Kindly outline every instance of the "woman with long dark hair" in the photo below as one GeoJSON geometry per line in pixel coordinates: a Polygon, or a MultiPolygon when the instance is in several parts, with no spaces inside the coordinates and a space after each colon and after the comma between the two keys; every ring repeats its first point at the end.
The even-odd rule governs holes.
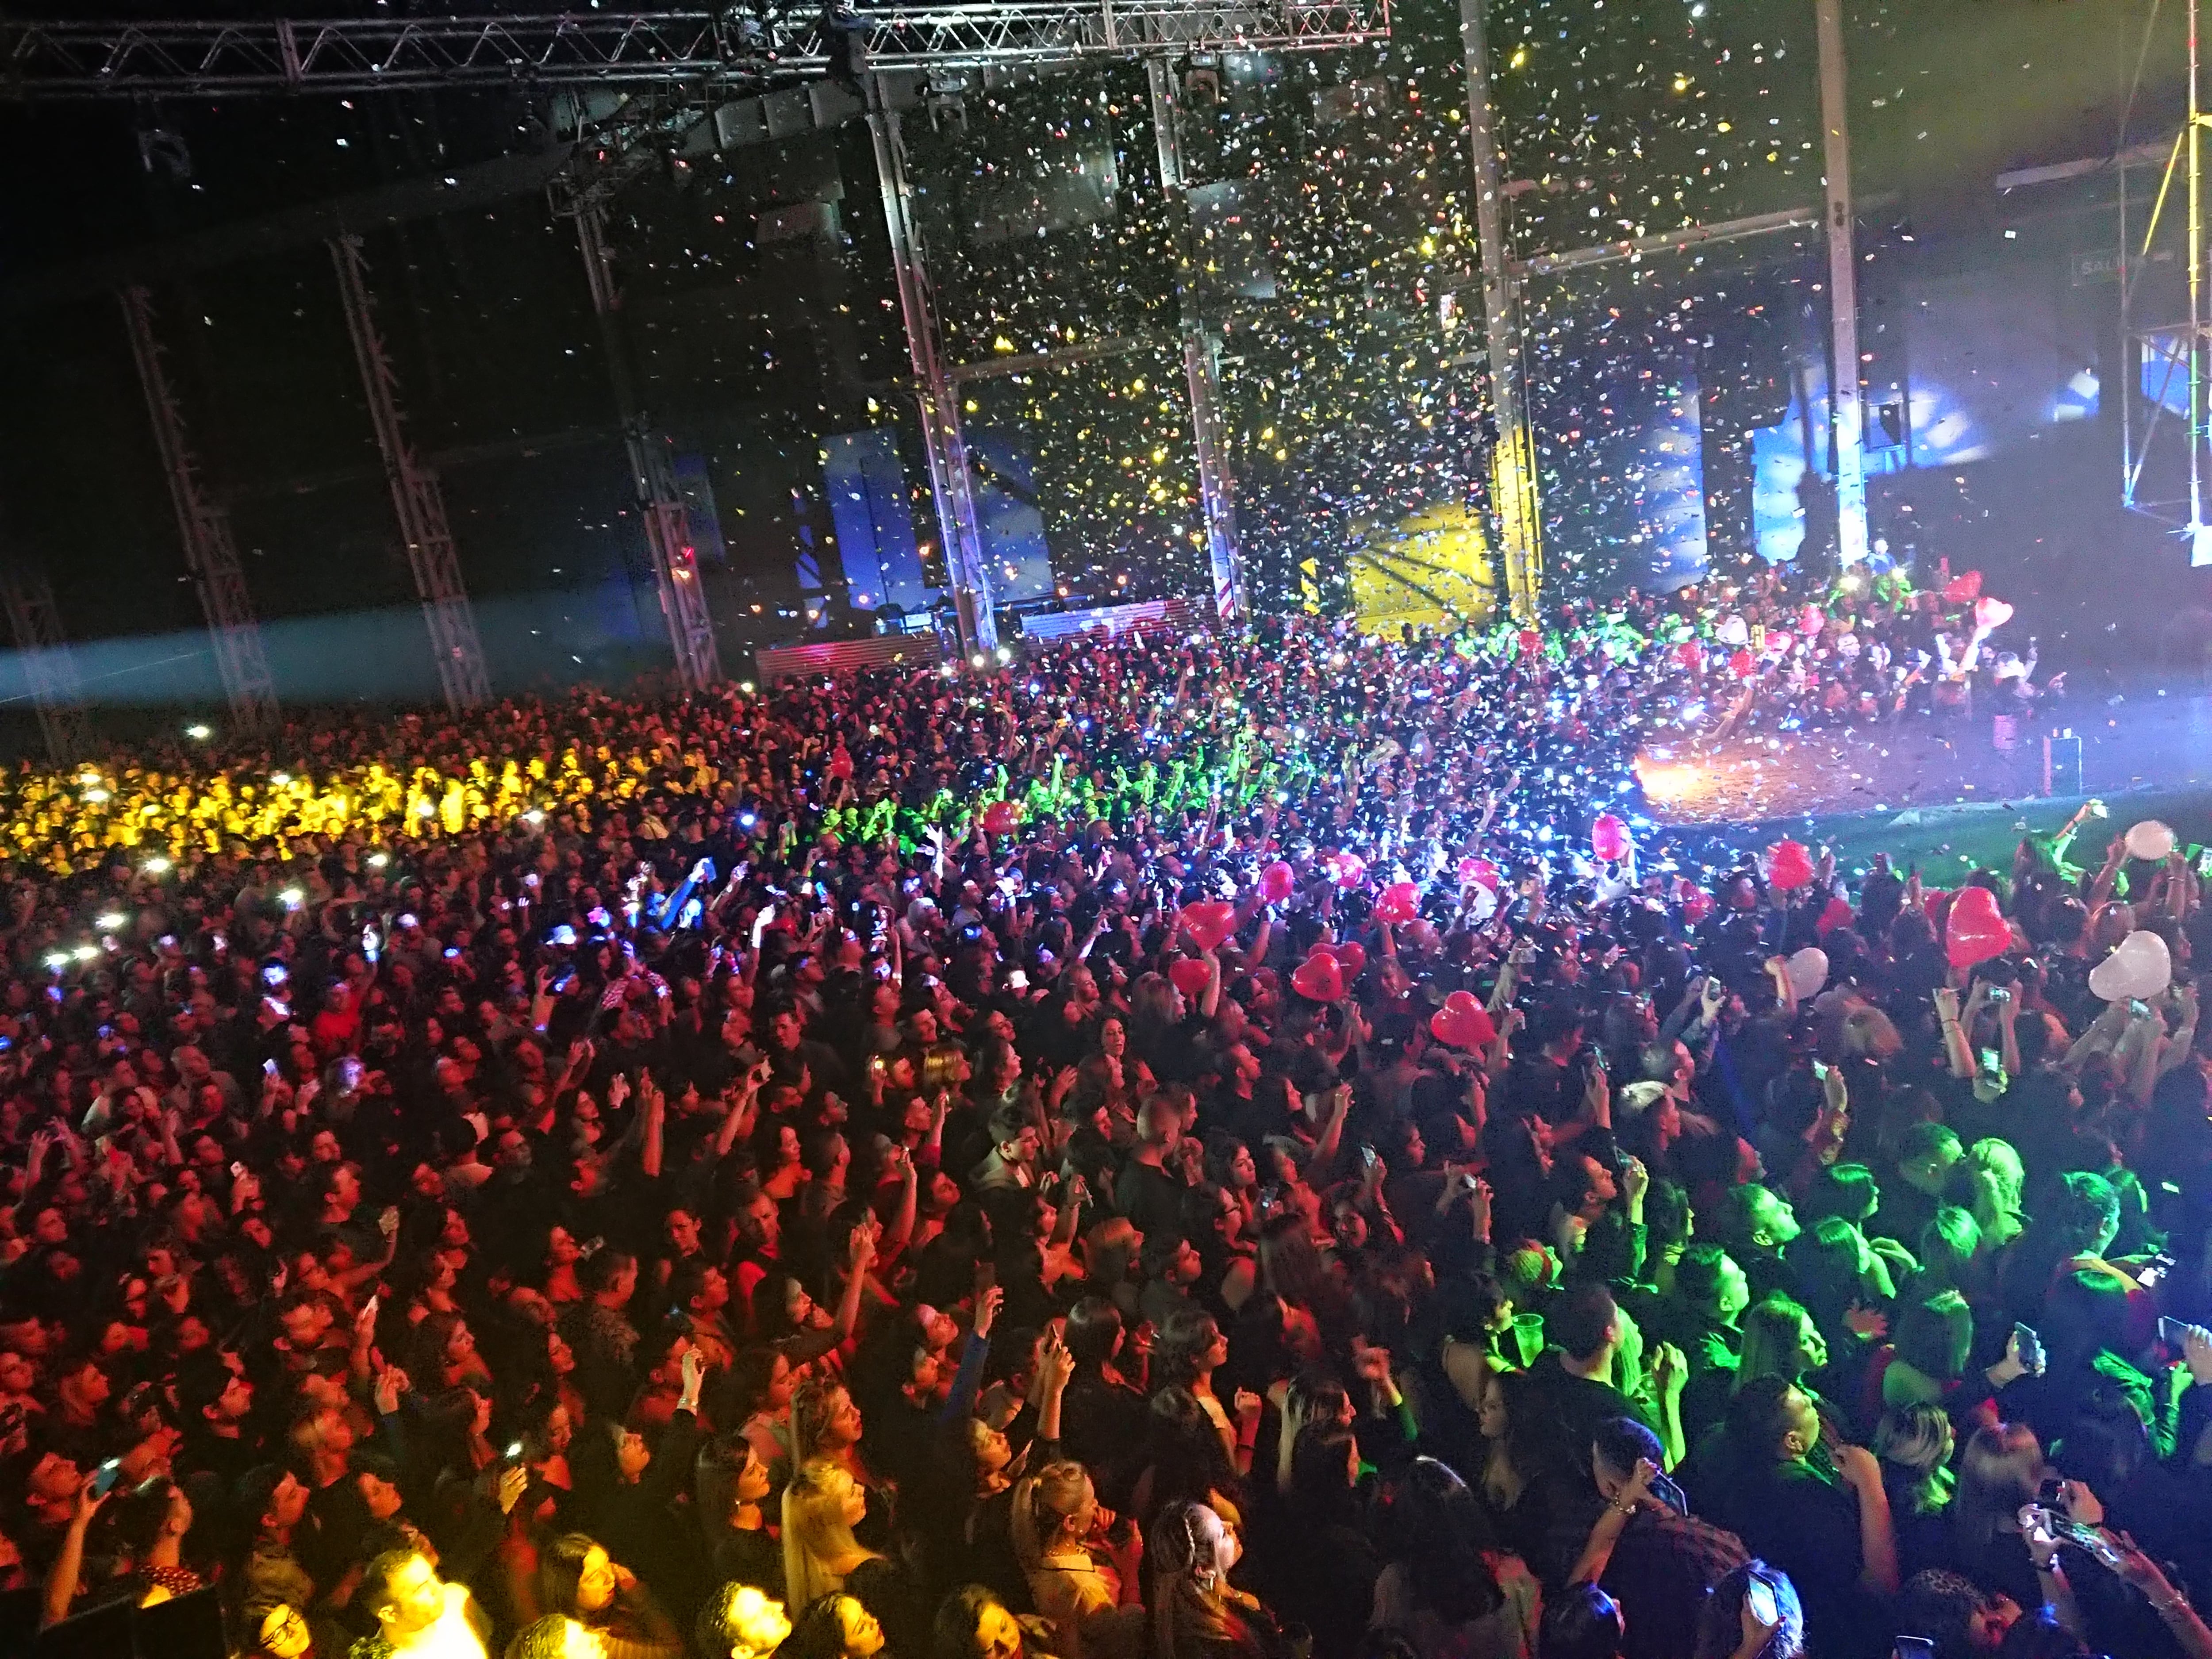
{"type": "Polygon", "coordinates": [[[681,1659],[686,1649],[679,1631],[631,1570],[615,1562],[593,1539],[579,1532],[556,1536],[545,1548],[539,1563],[538,1593],[542,1613],[567,1616],[599,1635],[609,1659],[681,1659]]]}
{"type": "Polygon", "coordinates": [[[1152,1566],[1151,1659],[1268,1659],[1276,1648],[1266,1626],[1255,1620],[1262,1612],[1255,1598],[1230,1584],[1229,1573],[1242,1556],[1242,1544],[1236,1529],[1207,1505],[1180,1500],[1164,1508],[1149,1532],[1146,1553],[1152,1566]]]}
{"type": "Polygon", "coordinates": [[[1540,1591],[1525,1563],[1501,1546],[1487,1514],[1463,1480],[1446,1465],[1426,1457],[1415,1460],[1397,1496],[1392,1516],[1389,1559],[1376,1582],[1370,1626],[1401,1631],[1422,1659],[1516,1659],[1533,1651],[1539,1617],[1540,1591]]]}

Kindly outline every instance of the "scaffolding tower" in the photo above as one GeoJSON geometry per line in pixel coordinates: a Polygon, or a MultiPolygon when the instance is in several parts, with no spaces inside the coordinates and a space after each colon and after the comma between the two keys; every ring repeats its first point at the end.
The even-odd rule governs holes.
{"type": "Polygon", "coordinates": [[[144,287],[131,286],[120,294],[122,307],[190,572],[204,614],[221,680],[233,720],[243,727],[258,728],[274,719],[276,699],[259,631],[241,572],[227,509],[212,501],[204,487],[178,399],[168,379],[155,329],[151,295],[144,287]]]}
{"type": "Polygon", "coordinates": [[[1204,314],[1195,286],[1194,240],[1175,66],[1158,56],[1146,61],[1161,184],[1176,213],[1176,257],[1182,343],[1215,611],[1222,623],[1241,623],[1248,616],[1248,599],[1237,534],[1233,484],[1219,410],[1219,335],[1204,314]]]}
{"type": "Polygon", "coordinates": [[[948,574],[951,580],[960,648],[977,659],[985,659],[998,647],[995,609],[975,505],[974,474],[962,426],[959,400],[951,380],[918,220],[915,215],[900,115],[887,100],[882,75],[871,73],[866,81],[867,118],[915,386],[915,391],[948,574]]]}
{"type": "Polygon", "coordinates": [[[44,575],[11,574],[0,577],[0,607],[5,611],[50,759],[58,766],[83,758],[89,752],[90,723],[80,679],[47,579],[44,575]]]}
{"type": "Polygon", "coordinates": [[[636,498],[644,520],[655,582],[680,682],[686,690],[701,691],[720,682],[721,673],[713,624],[700,576],[696,544],[685,501],[676,482],[666,435],[656,428],[641,405],[622,309],[622,295],[605,240],[605,202],[587,189],[556,204],[574,219],[593,308],[600,326],[636,498]]]}
{"type": "Polygon", "coordinates": [[[455,714],[489,701],[489,683],[483,654],[448,525],[439,475],[417,459],[405,434],[397,379],[379,332],[360,238],[342,235],[329,243],[369,410],[447,704],[455,714]]]}

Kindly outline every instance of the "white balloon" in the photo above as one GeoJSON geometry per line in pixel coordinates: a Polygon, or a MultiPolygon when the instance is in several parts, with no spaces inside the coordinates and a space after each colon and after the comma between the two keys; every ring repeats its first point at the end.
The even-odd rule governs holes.
{"type": "Polygon", "coordinates": [[[2160,861],[2170,856],[2178,843],[2175,832],[2162,822],[2153,819],[2142,822],[2129,829],[2124,838],[2125,850],[2130,857],[2148,861],[2160,861]]]}
{"type": "Polygon", "coordinates": [[[1818,994],[1826,984],[1829,970],[1829,960],[1825,951],[1819,947],[1807,946],[1795,952],[1786,962],[1788,976],[1796,996],[1801,1002],[1808,1000],[1818,994]]]}
{"type": "Polygon", "coordinates": [[[1719,629],[1719,637],[1723,642],[1733,647],[1747,645],[1749,636],[1747,625],[1741,615],[1732,613],[1723,619],[1719,629]]]}
{"type": "Polygon", "coordinates": [[[1488,887],[1477,884],[1471,888],[1471,910],[1477,921],[1486,921],[1495,912],[1498,902],[1496,894],[1488,887]]]}
{"type": "Polygon", "coordinates": [[[2088,982],[2094,994],[2108,1002],[2150,998],[2161,994],[2171,986],[2173,970],[2169,950],[2162,936],[2146,929],[2127,934],[2111,956],[2092,970],[2088,982]]]}

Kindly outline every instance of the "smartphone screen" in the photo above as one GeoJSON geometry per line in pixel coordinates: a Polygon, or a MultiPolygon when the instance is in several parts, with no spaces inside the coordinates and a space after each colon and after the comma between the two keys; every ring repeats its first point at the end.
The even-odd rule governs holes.
{"type": "Polygon", "coordinates": [[[1772,1588],[1762,1579],[1753,1577],[1747,1582],[1746,1599],[1755,1618],[1764,1626],[1772,1626],[1779,1622],[1776,1600],[1772,1588]]]}

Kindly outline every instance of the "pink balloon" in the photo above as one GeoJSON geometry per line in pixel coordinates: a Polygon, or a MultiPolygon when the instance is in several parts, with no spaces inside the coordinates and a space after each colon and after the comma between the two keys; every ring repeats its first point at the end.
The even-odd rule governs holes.
{"type": "Polygon", "coordinates": [[[1279,903],[1287,902],[1296,891],[1297,884],[1295,872],[1288,863],[1279,860],[1267,866],[1261,874],[1260,884],[1262,896],[1267,902],[1279,903]]]}
{"type": "Polygon", "coordinates": [[[1946,956],[1953,967],[1963,970],[2002,954],[2012,945],[2010,929],[2000,914],[1993,892],[1978,884],[1960,889],[1950,905],[1945,924],[1946,956]]]}
{"type": "Polygon", "coordinates": [[[1316,954],[1310,957],[1291,974],[1291,987],[1300,996],[1316,1002],[1336,1002],[1343,1000],[1345,994],[1344,977],[1340,965],[1333,957],[1316,954]]]}
{"type": "Polygon", "coordinates": [[[1194,902],[1183,906],[1179,915],[1185,934],[1201,950],[1213,950],[1230,939],[1235,926],[1235,907],[1227,902],[1216,900],[1194,902]]]}
{"type": "Polygon", "coordinates": [[[1486,1047],[1496,1039],[1496,1029],[1486,1010],[1469,992],[1454,992],[1431,1017],[1430,1026],[1433,1036],[1452,1048],[1471,1050],[1486,1047]]]}
{"type": "Polygon", "coordinates": [[[1170,981],[1187,1000],[1195,999],[1204,991],[1211,979],[1211,970],[1207,963],[1201,958],[1183,957],[1176,958],[1169,964],[1168,975],[1170,981]]]}
{"type": "Polygon", "coordinates": [[[1975,601],[1974,612],[1977,629],[1985,632],[1992,631],[2009,621],[2014,614],[2014,607],[2008,603],[1990,596],[1984,596],[1975,601]]]}
{"type": "Polygon", "coordinates": [[[1496,892],[1500,888],[1501,873],[1492,861],[1477,856],[1470,855],[1462,859],[1457,866],[1457,874],[1462,885],[1479,884],[1496,892]]]}
{"type": "Polygon", "coordinates": [[[1375,915],[1378,920],[1389,924],[1400,924],[1410,921],[1419,913],[1419,889],[1412,881],[1400,881],[1387,886],[1376,902],[1375,915]]]}
{"type": "Polygon", "coordinates": [[[1364,859],[1355,853],[1346,851],[1332,851],[1324,860],[1324,868],[1339,888],[1346,890],[1356,889],[1365,883],[1367,872],[1364,859]]]}
{"type": "Polygon", "coordinates": [[[1347,983],[1357,979],[1363,969],[1367,958],[1363,946],[1355,940],[1339,942],[1318,941],[1313,947],[1310,955],[1328,956],[1337,962],[1347,983]]]}
{"type": "Polygon", "coordinates": [[[1631,841],[1627,826],[1619,817],[1609,813],[1599,816],[1591,825],[1592,854],[1600,860],[1616,861],[1625,860],[1629,854],[1631,841]]]}
{"type": "Polygon", "coordinates": [[[1771,848],[1768,878],[1771,885],[1780,890],[1790,891],[1809,885],[1814,878],[1814,870],[1808,851],[1802,842],[1786,839],[1771,848]]]}

